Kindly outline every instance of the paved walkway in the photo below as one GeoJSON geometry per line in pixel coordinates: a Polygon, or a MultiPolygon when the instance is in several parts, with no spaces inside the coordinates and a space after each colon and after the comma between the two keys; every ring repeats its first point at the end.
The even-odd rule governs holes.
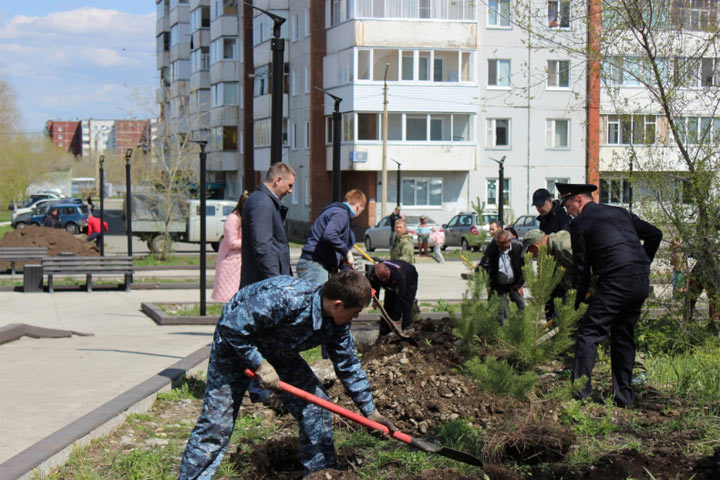
{"type": "MultiPolygon", "coordinates": [[[[141,302],[183,302],[199,300],[199,292],[195,290],[136,290],[131,292],[97,291],[89,294],[83,291],[63,291],[52,294],[40,293],[0,292],[0,327],[20,323],[41,327],[89,333],[94,335],[54,339],[33,339],[25,337],[13,342],[0,345],[0,463],[142,382],[209,343],[214,330],[214,326],[158,326],[139,310],[141,302]]],[[[423,258],[417,265],[420,276],[418,299],[434,301],[438,299],[460,300],[465,289],[465,282],[459,276],[466,269],[461,262],[451,262],[441,265],[423,258]]],[[[183,272],[190,276],[198,276],[198,270],[141,272],[150,276],[171,275],[183,272]]],[[[299,257],[299,251],[293,251],[293,258],[299,257]]]]}

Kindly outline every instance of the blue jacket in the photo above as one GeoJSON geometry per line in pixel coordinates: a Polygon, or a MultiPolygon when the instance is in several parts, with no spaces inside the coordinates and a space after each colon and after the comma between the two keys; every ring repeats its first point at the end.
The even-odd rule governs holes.
{"type": "Polygon", "coordinates": [[[355,238],[350,226],[351,214],[350,209],[343,202],[335,202],[324,209],[314,223],[307,237],[306,242],[301,254],[301,258],[319,263],[327,270],[332,273],[336,272],[339,268],[344,267],[344,259],[355,242],[355,238]]]}
{"type": "Polygon", "coordinates": [[[280,202],[263,183],[250,195],[242,211],[242,265],[240,287],[246,286],[264,279],[278,275],[292,275],[288,242],[284,225],[284,215],[285,207],[281,206],[280,202]]]}
{"type": "Polygon", "coordinates": [[[322,287],[318,284],[287,276],[277,276],[243,288],[224,306],[222,315],[216,326],[216,335],[231,345],[239,357],[249,368],[256,369],[265,358],[271,363],[293,361],[299,357],[299,352],[324,344],[337,376],[343,383],[353,401],[366,416],[375,410],[369,381],[356,354],[356,348],[350,331],[352,322],[341,326],[335,324],[332,318],[322,316],[322,287]]]}

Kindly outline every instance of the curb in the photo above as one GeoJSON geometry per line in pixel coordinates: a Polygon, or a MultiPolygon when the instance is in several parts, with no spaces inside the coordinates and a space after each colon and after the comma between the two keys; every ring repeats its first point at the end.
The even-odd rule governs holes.
{"type": "Polygon", "coordinates": [[[168,391],[183,377],[203,367],[210,354],[210,345],[198,350],[167,368],[159,372],[149,379],[137,385],[17,454],[0,465],[0,478],[4,480],[30,479],[37,473],[44,475],[51,469],[65,463],[75,447],[88,445],[93,439],[106,435],[125,421],[126,417],[132,413],[142,413],[148,411],[154,403],[158,393],[168,391]]]}

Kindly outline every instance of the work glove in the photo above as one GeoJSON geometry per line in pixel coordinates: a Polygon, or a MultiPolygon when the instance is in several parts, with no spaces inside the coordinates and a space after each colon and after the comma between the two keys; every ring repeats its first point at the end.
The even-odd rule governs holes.
{"type": "Polygon", "coordinates": [[[354,258],[354,256],[351,250],[348,250],[347,254],[346,255],[346,260],[347,264],[353,267],[355,263],[354,258]]]}
{"type": "Polygon", "coordinates": [[[259,383],[262,388],[275,391],[279,391],[279,376],[274,368],[267,360],[263,360],[260,366],[256,369],[256,373],[259,383]]]}
{"type": "MultiPolygon", "coordinates": [[[[381,424],[385,426],[390,430],[390,434],[397,430],[393,423],[380,414],[378,410],[376,410],[371,414],[367,418],[381,424]]],[[[384,433],[382,433],[377,430],[373,430],[373,433],[379,433],[384,436],[384,433]]]]}

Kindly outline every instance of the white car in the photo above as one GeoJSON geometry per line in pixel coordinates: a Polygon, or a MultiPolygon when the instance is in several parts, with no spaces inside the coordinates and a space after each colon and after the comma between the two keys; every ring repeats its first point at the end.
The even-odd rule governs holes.
{"type": "Polygon", "coordinates": [[[24,207],[15,209],[12,214],[11,220],[14,225],[16,219],[19,215],[31,213],[35,207],[51,202],[59,200],[59,197],[54,196],[49,198],[39,199],[33,203],[30,204],[24,207]]]}

